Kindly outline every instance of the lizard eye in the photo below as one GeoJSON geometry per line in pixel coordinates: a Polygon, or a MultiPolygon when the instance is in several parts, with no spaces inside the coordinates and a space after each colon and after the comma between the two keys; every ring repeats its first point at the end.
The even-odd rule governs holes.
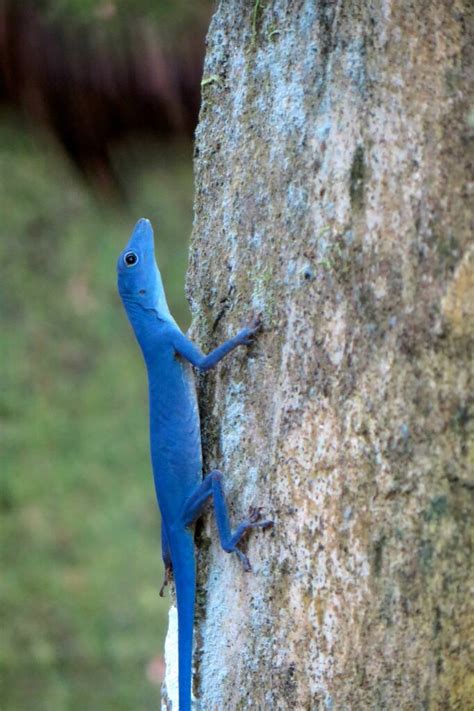
{"type": "Polygon", "coordinates": [[[125,264],[127,267],[131,267],[137,264],[139,260],[138,261],[138,256],[135,252],[131,251],[127,252],[124,256],[124,260],[125,264]]]}

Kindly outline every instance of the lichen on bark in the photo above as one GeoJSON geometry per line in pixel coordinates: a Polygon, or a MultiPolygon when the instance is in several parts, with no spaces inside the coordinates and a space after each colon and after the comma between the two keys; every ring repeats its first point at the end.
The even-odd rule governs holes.
{"type": "Polygon", "coordinates": [[[467,2],[264,0],[255,3],[226,0],[220,4],[210,26],[204,76],[202,109],[196,140],[196,201],[188,288],[194,316],[193,335],[207,350],[230,335],[255,312],[262,312],[265,329],[249,353],[239,352],[200,382],[205,466],[221,468],[235,522],[255,503],[275,519],[275,531],[252,533],[246,545],[254,573],[244,574],[237,559],[220,551],[212,513],[198,532],[199,595],[194,692],[203,709],[469,709],[474,693],[469,643],[473,635],[471,527],[474,464],[472,378],[474,256],[469,242],[472,193],[472,90],[473,6],[467,2]]]}

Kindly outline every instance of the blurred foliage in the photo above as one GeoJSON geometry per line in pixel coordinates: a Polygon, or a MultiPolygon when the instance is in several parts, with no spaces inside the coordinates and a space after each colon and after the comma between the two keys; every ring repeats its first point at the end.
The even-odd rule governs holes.
{"type": "Polygon", "coordinates": [[[157,251],[172,309],[184,326],[188,317],[183,298],[183,281],[191,219],[192,184],[190,146],[136,146],[133,164],[130,154],[117,157],[117,167],[128,194],[122,207],[98,202],[45,136],[32,135],[8,115],[0,119],[1,262],[0,417],[1,476],[0,495],[2,573],[0,583],[1,608],[0,669],[2,684],[0,707],[3,711],[121,710],[158,708],[158,690],[146,678],[147,665],[160,653],[165,629],[167,602],[160,599],[161,567],[158,515],[155,502],[148,453],[146,381],[140,354],[115,291],[115,262],[138,216],[147,216],[155,223],[157,251]]]}
{"type": "Polygon", "coordinates": [[[163,35],[175,39],[180,32],[200,24],[208,19],[210,12],[215,4],[213,0],[171,0],[115,0],[36,0],[36,5],[42,12],[44,18],[48,21],[63,23],[68,22],[75,26],[96,25],[98,20],[105,22],[111,27],[122,26],[131,18],[155,23],[163,35]]]}

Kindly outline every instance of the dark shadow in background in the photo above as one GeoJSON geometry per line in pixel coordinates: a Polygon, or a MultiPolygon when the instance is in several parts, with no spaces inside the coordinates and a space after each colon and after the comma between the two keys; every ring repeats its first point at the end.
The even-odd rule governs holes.
{"type": "Polygon", "coordinates": [[[114,3],[97,3],[96,11],[85,25],[74,18],[51,19],[45,9],[41,13],[37,3],[14,0],[0,3],[0,102],[18,110],[29,119],[52,132],[76,166],[93,182],[109,189],[118,187],[118,179],[113,168],[111,155],[118,145],[138,136],[146,136],[160,140],[191,139],[198,117],[205,32],[209,14],[209,2],[195,3],[197,8],[189,18],[190,26],[185,22],[171,34],[161,31],[151,17],[130,14],[125,18],[116,17],[117,9],[114,3]]]}

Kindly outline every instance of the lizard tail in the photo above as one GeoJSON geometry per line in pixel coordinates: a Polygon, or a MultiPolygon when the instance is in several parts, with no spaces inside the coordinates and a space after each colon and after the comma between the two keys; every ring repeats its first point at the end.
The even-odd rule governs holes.
{"type": "Polygon", "coordinates": [[[179,689],[179,711],[191,711],[192,650],[193,646],[193,636],[195,593],[195,563],[193,534],[189,530],[185,530],[171,546],[171,554],[176,592],[178,615],[179,689]]]}

